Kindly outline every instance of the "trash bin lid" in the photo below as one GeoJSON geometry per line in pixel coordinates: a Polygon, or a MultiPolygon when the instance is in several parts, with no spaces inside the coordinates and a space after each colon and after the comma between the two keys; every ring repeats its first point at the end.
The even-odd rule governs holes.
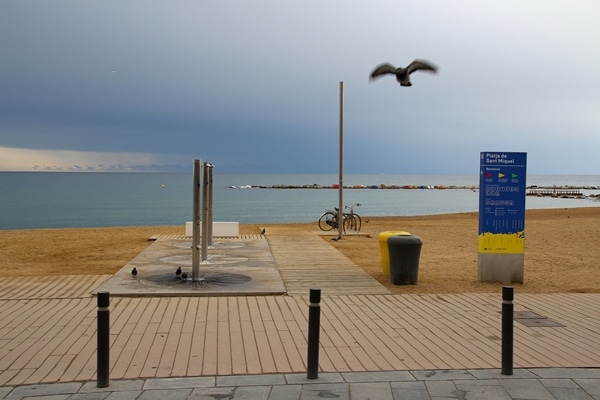
{"type": "Polygon", "coordinates": [[[411,246],[422,245],[422,240],[420,237],[413,235],[403,235],[399,236],[390,236],[387,241],[388,245],[407,246],[411,246]]]}
{"type": "Polygon", "coordinates": [[[378,238],[383,241],[387,240],[390,236],[408,236],[412,235],[408,232],[404,231],[385,231],[380,233],[378,238]]]}

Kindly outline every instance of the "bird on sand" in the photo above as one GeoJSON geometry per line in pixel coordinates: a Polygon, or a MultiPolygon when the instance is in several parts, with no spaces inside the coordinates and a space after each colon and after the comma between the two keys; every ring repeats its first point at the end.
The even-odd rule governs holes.
{"type": "Polygon", "coordinates": [[[175,273],[177,277],[181,277],[180,276],[182,272],[181,267],[178,267],[175,273]]]}
{"type": "Polygon", "coordinates": [[[400,83],[401,86],[412,86],[410,79],[410,74],[419,70],[428,72],[437,73],[438,67],[427,61],[417,59],[404,68],[401,67],[397,68],[388,63],[381,64],[372,71],[370,75],[370,80],[373,80],[381,75],[392,74],[396,76],[396,80],[400,83]]]}
{"type": "Polygon", "coordinates": [[[133,277],[137,276],[138,271],[136,271],[138,270],[134,267],[131,272],[132,276],[135,276],[133,277]]]}
{"type": "Polygon", "coordinates": [[[188,277],[188,273],[187,272],[183,272],[181,275],[181,279],[186,280],[187,280],[188,277]]]}

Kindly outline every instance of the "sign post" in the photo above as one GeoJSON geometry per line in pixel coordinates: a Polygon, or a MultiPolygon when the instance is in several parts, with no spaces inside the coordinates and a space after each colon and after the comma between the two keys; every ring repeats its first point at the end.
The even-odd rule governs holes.
{"type": "Polygon", "coordinates": [[[500,281],[504,283],[523,282],[524,272],[525,203],[526,189],[526,153],[488,152],[481,152],[480,159],[479,231],[478,242],[478,282],[500,281]]]}

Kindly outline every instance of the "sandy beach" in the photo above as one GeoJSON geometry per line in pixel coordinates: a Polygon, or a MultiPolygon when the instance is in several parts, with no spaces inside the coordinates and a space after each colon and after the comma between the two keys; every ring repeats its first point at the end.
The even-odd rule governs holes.
{"type": "MultiPolygon", "coordinates": [[[[345,236],[340,242],[331,241],[331,235],[321,237],[336,248],[395,293],[425,294],[430,293],[499,292],[502,283],[477,283],[477,247],[478,213],[462,213],[446,215],[403,217],[364,217],[362,232],[369,236],[345,236]],[[418,285],[395,286],[382,274],[378,234],[390,230],[404,230],[423,239],[418,285]]],[[[52,275],[113,274],[150,244],[149,237],[158,234],[183,234],[185,227],[181,226],[16,230],[0,230],[0,277],[52,275]]],[[[524,293],[600,293],[600,247],[597,242],[600,237],[600,207],[543,210],[528,210],[526,216],[526,234],[524,284],[514,284],[516,291],[524,293]]],[[[295,234],[301,232],[320,234],[316,222],[295,224],[240,225],[241,234],[258,234],[262,228],[266,228],[266,236],[295,234]]]]}

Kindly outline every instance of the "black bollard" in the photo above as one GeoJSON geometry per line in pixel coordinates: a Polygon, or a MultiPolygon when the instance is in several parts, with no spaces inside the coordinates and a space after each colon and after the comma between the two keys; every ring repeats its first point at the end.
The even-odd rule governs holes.
{"type": "Polygon", "coordinates": [[[97,301],[98,305],[97,316],[97,388],[109,387],[109,364],[110,342],[110,313],[109,308],[110,300],[110,296],[109,292],[99,292],[97,301]]]}
{"type": "Polygon", "coordinates": [[[513,318],[514,306],[513,302],[514,296],[514,288],[511,286],[504,286],[502,290],[502,337],[501,341],[502,345],[502,375],[513,375],[513,318]]]}
{"type": "Polygon", "coordinates": [[[319,355],[319,346],[320,324],[320,312],[321,290],[314,288],[310,288],[309,304],[308,337],[307,366],[307,379],[318,379],[319,355]]]}

